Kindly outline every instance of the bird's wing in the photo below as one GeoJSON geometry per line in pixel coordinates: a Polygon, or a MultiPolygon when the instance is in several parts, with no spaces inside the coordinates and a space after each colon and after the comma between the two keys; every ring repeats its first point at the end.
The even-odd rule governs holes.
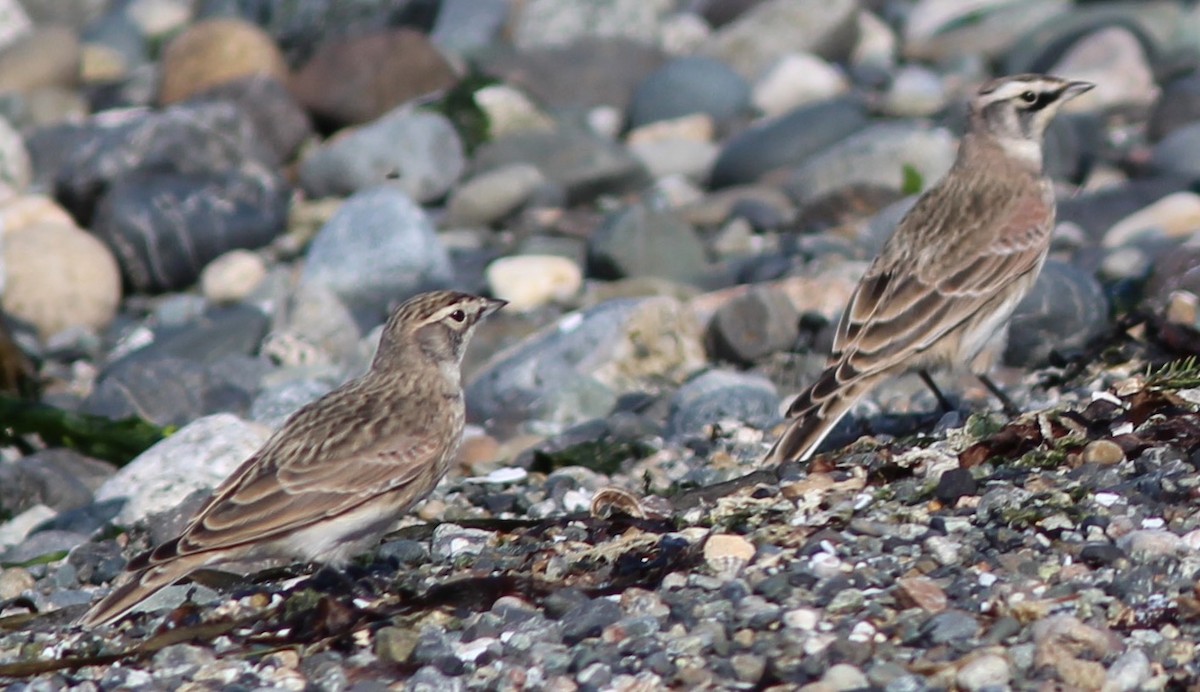
{"type": "MultiPolygon", "coordinates": [[[[924,259],[898,249],[892,253],[885,252],[865,273],[843,315],[835,337],[833,360],[843,367],[838,380],[896,368],[914,355],[927,349],[968,320],[1012,282],[1038,268],[1043,258],[1053,216],[1036,188],[1031,188],[1019,195],[1000,199],[993,215],[976,214],[976,227],[957,229],[959,238],[975,246],[939,247],[934,243],[924,243],[934,251],[924,259]],[[996,223],[996,229],[983,228],[996,223]]],[[[938,204],[939,200],[930,198],[929,203],[938,204]]]]}
{"type": "MultiPolygon", "coordinates": [[[[224,550],[283,536],[325,519],[349,512],[367,501],[409,484],[437,483],[438,462],[453,443],[452,436],[429,434],[410,419],[403,434],[380,429],[375,435],[363,430],[363,420],[382,420],[378,413],[368,419],[352,407],[306,407],[290,419],[265,445],[222,484],[177,540],[166,543],[147,556],[149,565],[192,553],[224,550]]],[[[437,416],[425,416],[424,420],[434,420],[437,416]]],[[[399,417],[409,412],[397,411],[399,417]]]]}

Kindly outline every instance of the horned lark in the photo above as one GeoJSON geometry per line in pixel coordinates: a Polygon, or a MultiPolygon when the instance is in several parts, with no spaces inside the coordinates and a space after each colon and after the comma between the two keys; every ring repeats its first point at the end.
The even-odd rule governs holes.
{"type": "Polygon", "coordinates": [[[1060,106],[1095,85],[1043,75],[1027,74],[996,79],[982,86],[971,101],[968,125],[954,165],[941,182],[921,196],[863,276],[838,326],[829,367],[790,406],[786,415],[795,418],[768,453],[767,462],[808,459],[837,422],[865,395],[883,380],[905,371],[922,371],[934,367],[965,368],[984,375],[1003,349],[1010,315],[1033,284],[1046,258],[1055,216],[1055,203],[1051,182],[1041,174],[1043,133],[1060,106]]]}
{"type": "Polygon", "coordinates": [[[369,546],[404,512],[427,495],[445,474],[459,447],[465,416],[460,370],[462,357],[476,325],[505,302],[456,292],[440,291],[416,296],[397,308],[386,323],[376,355],[367,373],[296,411],[266,443],[217,488],[180,536],[134,558],[113,590],[80,619],[81,624],[94,625],[114,622],[150,595],[206,564],[270,557],[294,557],[338,565],[369,546]]]}

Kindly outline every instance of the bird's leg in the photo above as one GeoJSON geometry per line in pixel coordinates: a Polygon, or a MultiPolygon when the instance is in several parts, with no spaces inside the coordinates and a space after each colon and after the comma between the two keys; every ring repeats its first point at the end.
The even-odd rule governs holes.
{"type": "Polygon", "coordinates": [[[1003,390],[996,384],[985,374],[976,375],[980,381],[999,401],[1005,414],[1014,417],[1021,413],[1020,409],[1016,406],[1003,390]]]}
{"type": "Polygon", "coordinates": [[[924,383],[934,395],[943,411],[948,412],[956,410],[956,409],[940,390],[926,369],[921,369],[916,371],[924,383]]]}

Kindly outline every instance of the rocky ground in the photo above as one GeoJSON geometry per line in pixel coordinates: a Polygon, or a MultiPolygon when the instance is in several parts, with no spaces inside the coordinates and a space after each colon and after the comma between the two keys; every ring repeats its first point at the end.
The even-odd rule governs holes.
{"type": "Polygon", "coordinates": [[[1191,689],[1200,677],[1200,511],[1200,277],[1200,8],[1186,0],[522,0],[0,0],[0,636],[0,683],[14,689],[882,689],[1191,689]],[[298,564],[196,574],[114,628],[84,632],[70,623],[139,550],[173,535],[207,493],[293,411],[365,367],[387,309],[415,292],[444,285],[505,297],[511,306],[482,325],[466,363],[470,423],[461,460],[444,483],[378,548],[341,573],[298,564]],[[917,378],[897,378],[861,404],[809,466],[762,469],[759,461],[781,426],[780,406],[821,369],[835,322],[861,272],[908,207],[953,161],[967,94],[987,77],[1040,70],[1099,84],[1067,107],[1048,133],[1046,165],[1060,192],[1052,259],[1018,312],[999,380],[1025,414],[1005,417],[977,382],[942,378],[958,409],[943,413],[917,378]]]}

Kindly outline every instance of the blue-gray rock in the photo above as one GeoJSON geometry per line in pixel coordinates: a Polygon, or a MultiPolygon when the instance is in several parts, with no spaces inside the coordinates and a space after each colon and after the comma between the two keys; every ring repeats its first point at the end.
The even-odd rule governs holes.
{"type": "Polygon", "coordinates": [[[127,12],[108,12],[87,26],[82,33],[81,37],[85,43],[103,46],[115,52],[124,62],[126,70],[146,63],[149,58],[147,42],[141,30],[127,12]]]}
{"type": "Polygon", "coordinates": [[[535,165],[549,182],[562,186],[566,191],[570,203],[584,202],[601,193],[613,193],[638,189],[649,180],[640,162],[620,144],[578,127],[563,125],[551,131],[525,131],[502,136],[481,146],[476,152],[472,164],[475,172],[479,173],[515,163],[526,162],[535,165]]]}
{"type": "Polygon", "coordinates": [[[247,164],[243,168],[211,173],[191,173],[139,171],[117,181],[100,200],[91,230],[112,249],[126,279],[136,290],[150,292],[181,289],[195,282],[206,264],[232,249],[253,249],[267,244],[286,228],[289,190],[281,178],[256,164],[247,164]]]}
{"type": "Polygon", "coordinates": [[[563,624],[562,636],[564,642],[570,645],[577,644],[587,638],[598,637],[604,628],[620,620],[622,616],[621,608],[616,602],[603,598],[585,600],[571,608],[560,618],[563,624]]]}
{"type": "Polygon", "coordinates": [[[559,405],[564,396],[591,401],[601,399],[601,391],[634,391],[648,387],[649,382],[680,381],[704,363],[699,327],[692,312],[672,298],[656,298],[611,300],[565,317],[491,357],[468,382],[466,396],[469,420],[511,425],[531,420],[554,420],[574,424],[586,419],[565,420],[559,405]],[[585,397],[571,392],[585,392],[585,397]]]}
{"type": "Polygon", "coordinates": [[[981,626],[978,620],[971,614],[960,610],[947,610],[931,617],[922,628],[926,636],[933,645],[952,643],[962,646],[970,645],[979,634],[981,630],[981,626]]]}
{"type": "MultiPolygon", "coordinates": [[[[82,412],[118,420],[137,416],[161,426],[186,424],[207,414],[223,411],[242,411],[249,407],[252,392],[216,377],[211,369],[199,363],[171,356],[156,355],[147,357],[127,357],[114,367],[103,372],[96,386],[79,408],[82,412]]],[[[246,383],[252,388],[257,383],[246,383]]]]}
{"type": "Polygon", "coordinates": [[[90,458],[68,449],[59,448],[38,451],[13,463],[0,464],[0,514],[14,516],[40,503],[61,512],[91,504],[93,492],[116,470],[111,464],[90,458]]]}
{"type": "Polygon", "coordinates": [[[629,126],[636,127],[660,120],[666,120],[697,113],[709,114],[718,124],[745,112],[750,102],[750,85],[728,65],[714,58],[699,56],[687,56],[671,60],[643,80],[636,88],[629,110],[629,126]]]}
{"type": "Polygon", "coordinates": [[[688,382],[678,389],[671,400],[667,434],[674,436],[699,433],[708,425],[727,419],[757,424],[765,424],[776,418],[779,396],[774,386],[763,377],[751,374],[721,370],[711,370],[688,382]]]}
{"type": "Polygon", "coordinates": [[[729,138],[714,165],[710,180],[714,188],[753,182],[770,171],[792,167],[805,161],[814,155],[866,126],[868,121],[865,109],[858,99],[846,97],[802,107],[762,124],[747,129],[729,138]]]}
{"type": "Polygon", "coordinates": [[[508,0],[442,0],[430,37],[439,48],[461,55],[469,56],[492,45],[499,39],[509,17],[511,6],[508,0]]]}
{"type": "Polygon", "coordinates": [[[764,287],[757,287],[728,301],[717,310],[708,326],[707,343],[710,354],[716,358],[744,365],[748,365],[768,354],[786,350],[794,345],[799,334],[799,313],[788,297],[780,291],[764,287]]]}
{"type": "Polygon", "coordinates": [[[317,399],[332,390],[336,384],[320,379],[305,378],[287,381],[264,389],[254,400],[250,408],[250,419],[272,429],[278,429],[294,413],[301,407],[317,399]]]}
{"type": "Polygon", "coordinates": [[[332,140],[305,159],[300,168],[301,184],[311,197],[344,196],[391,180],[416,201],[426,203],[444,196],[462,174],[466,164],[462,144],[454,127],[446,117],[437,113],[400,106],[373,122],[332,140]]]}
{"type": "Polygon", "coordinates": [[[588,238],[588,273],[596,277],[610,279],[626,277],[653,276],[680,282],[694,281],[700,278],[708,264],[705,247],[699,237],[689,224],[671,211],[656,209],[645,203],[637,203],[613,214],[588,238]]]}
{"type": "Polygon", "coordinates": [[[448,255],[425,212],[404,192],[390,185],[384,185],[356,193],[346,201],[316,235],[307,254],[300,285],[313,284],[332,290],[346,306],[372,324],[382,321],[388,307],[424,290],[448,285],[451,279],[451,267],[448,255]]]}
{"type": "Polygon", "coordinates": [[[1200,179],[1200,122],[1195,122],[1175,129],[1154,146],[1151,158],[1151,165],[1157,173],[1164,175],[1174,175],[1186,177],[1192,180],[1200,179]]]}
{"type": "Polygon", "coordinates": [[[82,123],[58,125],[37,129],[25,138],[33,164],[35,182],[44,189],[51,190],[82,225],[89,228],[96,205],[110,187],[139,171],[150,170],[157,174],[223,174],[253,162],[261,162],[272,168],[278,163],[251,120],[239,107],[227,102],[182,104],[160,111],[97,115],[82,123]]]}
{"type": "Polygon", "coordinates": [[[20,564],[41,557],[58,553],[64,553],[88,541],[88,535],[67,531],[48,530],[32,533],[21,543],[11,547],[0,553],[0,563],[20,564]]]}
{"type": "Polygon", "coordinates": [[[1159,140],[1181,127],[1200,121],[1200,69],[1166,82],[1147,122],[1147,136],[1153,141],[1159,140]]]}
{"type": "Polygon", "coordinates": [[[281,81],[265,75],[258,75],[221,84],[190,99],[187,103],[227,102],[233,104],[245,113],[256,132],[259,139],[271,152],[274,161],[285,162],[292,160],[302,144],[314,134],[311,119],[281,81]]]}
{"type": "MultiPolygon", "coordinates": [[[[157,326],[153,331],[153,341],[125,357],[132,359],[171,356],[209,365],[231,355],[247,356],[256,353],[268,328],[268,318],[261,310],[249,305],[240,304],[207,309],[187,322],[157,326]]],[[[107,367],[120,367],[121,361],[115,361],[107,367]]]]}
{"type": "Polygon", "coordinates": [[[565,120],[580,119],[590,110],[598,106],[608,106],[624,111],[628,106],[635,87],[642,79],[662,64],[664,57],[661,51],[648,44],[617,38],[603,39],[584,39],[567,45],[533,49],[516,52],[499,52],[481,65],[481,69],[502,82],[518,87],[543,108],[565,120]]]}
{"type": "Polygon", "coordinates": [[[1069,222],[1080,226],[1094,242],[1099,243],[1104,235],[1118,219],[1122,219],[1172,193],[1188,189],[1189,181],[1186,177],[1175,175],[1133,179],[1117,186],[1108,187],[1059,200],[1057,218],[1059,222],[1069,222]]]}
{"type": "Polygon", "coordinates": [[[1110,327],[1109,304],[1103,288],[1091,274],[1064,262],[1048,260],[1030,293],[1017,307],[1011,320],[1005,362],[1011,365],[1028,367],[1046,364],[1052,352],[1066,353],[1083,348],[1093,339],[1105,333],[1110,327]]]}

